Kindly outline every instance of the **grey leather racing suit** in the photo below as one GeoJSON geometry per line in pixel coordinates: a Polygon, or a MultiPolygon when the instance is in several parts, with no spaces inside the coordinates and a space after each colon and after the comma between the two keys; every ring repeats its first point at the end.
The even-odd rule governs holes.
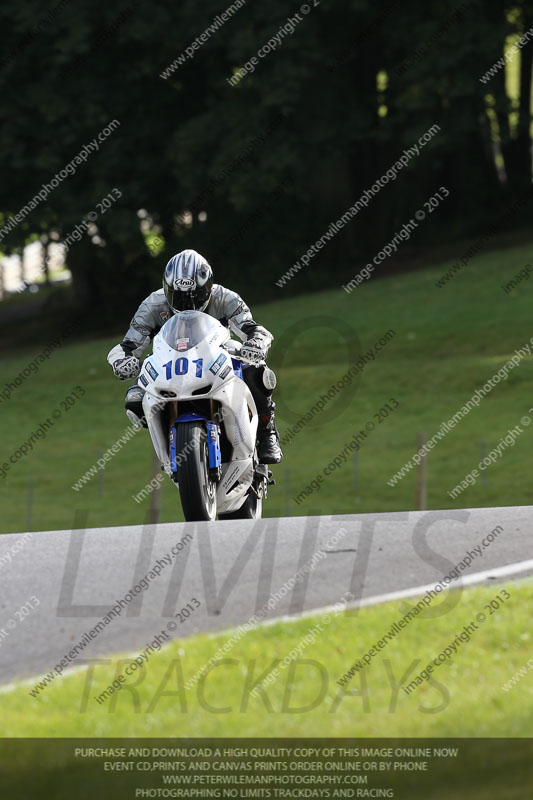
{"type": "MultiPolygon", "coordinates": [[[[139,358],[146,349],[153,337],[173,314],[162,288],[151,293],[140,305],[132,320],[123,341],[109,352],[107,359],[110,365],[118,358],[134,355],[139,358]]],[[[224,326],[229,328],[243,341],[260,332],[264,338],[268,338],[268,347],[273,339],[273,335],[254,321],[249,308],[238,294],[218,284],[213,284],[210,302],[205,312],[219,320],[224,326]]]]}
{"type": "MultiPolygon", "coordinates": [[[[107,356],[108,363],[112,365],[114,361],[133,355],[140,358],[157,332],[174,313],[167,302],[163,288],[153,292],[142,302],[133,318],[122,342],[114,347],[107,356]]],[[[213,284],[210,300],[205,312],[219,320],[225,327],[229,327],[243,342],[258,334],[265,344],[266,351],[274,337],[270,332],[255,322],[249,308],[238,294],[218,284],[213,284]]],[[[247,366],[244,372],[244,378],[251,391],[259,413],[265,421],[273,415],[274,405],[271,398],[272,390],[266,388],[263,381],[264,367],[247,366]]],[[[135,382],[126,395],[126,408],[141,418],[144,389],[135,382]]]]}

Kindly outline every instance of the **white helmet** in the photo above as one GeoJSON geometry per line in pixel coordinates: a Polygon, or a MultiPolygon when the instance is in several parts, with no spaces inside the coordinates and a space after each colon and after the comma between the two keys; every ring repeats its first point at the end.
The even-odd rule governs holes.
{"type": "Polygon", "coordinates": [[[189,310],[205,311],[210,300],[213,281],[213,273],[211,267],[204,257],[194,250],[188,249],[173,256],[169,261],[166,266],[163,278],[163,287],[167,301],[174,312],[189,310]]]}

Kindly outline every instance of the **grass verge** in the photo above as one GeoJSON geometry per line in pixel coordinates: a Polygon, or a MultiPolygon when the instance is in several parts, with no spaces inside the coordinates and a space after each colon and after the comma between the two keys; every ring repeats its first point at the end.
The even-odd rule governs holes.
{"type": "Polygon", "coordinates": [[[228,639],[228,632],[176,640],[151,657],[149,663],[102,703],[95,700],[131,663],[134,655],[119,656],[53,682],[36,698],[28,694],[33,687],[23,685],[1,695],[3,737],[166,737],[267,737],[322,736],[326,730],[329,737],[530,737],[533,719],[533,673],[507,691],[502,688],[532,655],[531,638],[533,583],[526,581],[506,584],[510,598],[491,614],[486,605],[503,590],[498,586],[455,591],[425,614],[417,617],[343,688],[336,682],[417,600],[390,603],[359,610],[357,614],[330,615],[329,622],[319,616],[258,627],[244,636],[219,664],[190,690],[183,686],[228,639]],[[482,611],[487,619],[428,680],[408,694],[402,689],[482,611]],[[324,629],[281,668],[279,676],[254,698],[249,691],[290,653],[318,623],[324,629]]]}
{"type": "MultiPolygon", "coordinates": [[[[451,264],[366,282],[349,295],[339,287],[325,293],[284,299],[254,309],[254,317],[277,334],[269,362],[278,373],[278,426],[282,434],[347,372],[357,353],[348,353],[346,330],[366,353],[391,329],[396,333],[351,386],[344,389],[285,446],[285,461],[273,469],[277,480],[263,509],[266,516],[405,510],[414,508],[416,474],[414,469],[393,488],[386,483],[415,452],[419,433],[434,434],[531,336],[531,296],[533,281],[523,280],[508,294],[501,287],[522,270],[530,255],[530,246],[520,245],[479,255],[441,289],[434,284],[451,264]],[[370,420],[375,428],[336,470],[325,476],[318,489],[298,503],[296,499],[370,420]],[[392,397],[400,405],[386,417],[378,413],[392,397]]],[[[4,461],[58,408],[63,414],[27,456],[16,461],[0,482],[1,532],[71,528],[76,510],[87,510],[89,527],[144,523],[151,499],[137,503],[133,498],[152,478],[152,447],[145,431],[135,436],[107,463],[104,471],[76,492],[71,486],[122,436],[128,424],[122,407],[126,386],[113,377],[105,356],[119,337],[61,346],[0,405],[4,461]],[[80,384],[86,394],[65,412],[60,403],[80,384]]],[[[473,507],[530,504],[532,488],[528,479],[532,431],[525,426],[517,439],[475,484],[453,500],[448,494],[532,407],[533,357],[527,356],[428,455],[428,508],[473,507]]],[[[45,343],[30,350],[17,351],[4,360],[3,376],[11,382],[39,353],[45,343]]],[[[178,492],[167,479],[161,491],[161,521],[182,520],[178,492]]]]}

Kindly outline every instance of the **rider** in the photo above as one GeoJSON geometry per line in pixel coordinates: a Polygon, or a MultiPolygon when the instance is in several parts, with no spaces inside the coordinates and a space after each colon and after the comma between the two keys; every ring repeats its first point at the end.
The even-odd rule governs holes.
{"type": "MultiPolygon", "coordinates": [[[[225,327],[229,327],[244,343],[240,352],[244,359],[258,363],[265,359],[273,338],[272,334],[254,321],[249,309],[238,294],[213,282],[213,272],[207,260],[194,250],[188,249],[173,256],[167,264],[163,276],[163,288],[153,292],[142,302],[134,316],[123,341],[109,352],[107,360],[116,376],[122,380],[137,378],[141,368],[139,358],[157,332],[171,315],[186,310],[195,310],[204,312],[218,319],[225,327]]],[[[261,462],[267,464],[279,463],[283,457],[275,421],[275,404],[272,399],[271,371],[265,372],[264,366],[248,365],[242,373],[253,396],[259,414],[258,437],[258,457],[261,462]]],[[[136,380],[126,394],[125,404],[127,416],[134,424],[146,426],[142,406],[144,390],[136,380]]]]}

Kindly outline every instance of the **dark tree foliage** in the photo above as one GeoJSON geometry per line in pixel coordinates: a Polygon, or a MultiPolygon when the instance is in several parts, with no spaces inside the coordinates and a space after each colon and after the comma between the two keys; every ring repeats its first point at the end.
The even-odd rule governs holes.
{"type": "Polygon", "coordinates": [[[2,226],[114,119],[121,124],[81,166],[1,240],[3,253],[15,252],[37,235],[56,232],[63,238],[116,186],[123,197],[97,219],[97,237],[85,236],[68,251],[76,308],[98,313],[103,325],[127,317],[142,295],[158,285],[166,258],[183,247],[195,247],[212,260],[217,278],[254,300],[330,286],[333,275],[340,283],[393,237],[394,233],[443,184],[451,197],[416,233],[419,244],[476,234],[492,223],[531,182],[531,78],[533,42],[517,54],[519,99],[509,98],[502,69],[485,84],[479,78],[505,53],[507,35],[526,32],[533,24],[532,1],[472,0],[384,0],[370,4],[361,0],[310,0],[303,15],[299,4],[247,2],[165,80],[160,75],[229,6],[217,0],[161,0],[149,6],[132,0],[31,2],[4,1],[0,7],[1,159],[0,211],[2,226]],[[282,290],[274,282],[433,124],[441,130],[418,156],[282,290]],[[227,81],[296,13],[301,17],[293,32],[234,87],[227,81]],[[148,246],[156,234],[159,250],[154,257],[148,246]]]}

